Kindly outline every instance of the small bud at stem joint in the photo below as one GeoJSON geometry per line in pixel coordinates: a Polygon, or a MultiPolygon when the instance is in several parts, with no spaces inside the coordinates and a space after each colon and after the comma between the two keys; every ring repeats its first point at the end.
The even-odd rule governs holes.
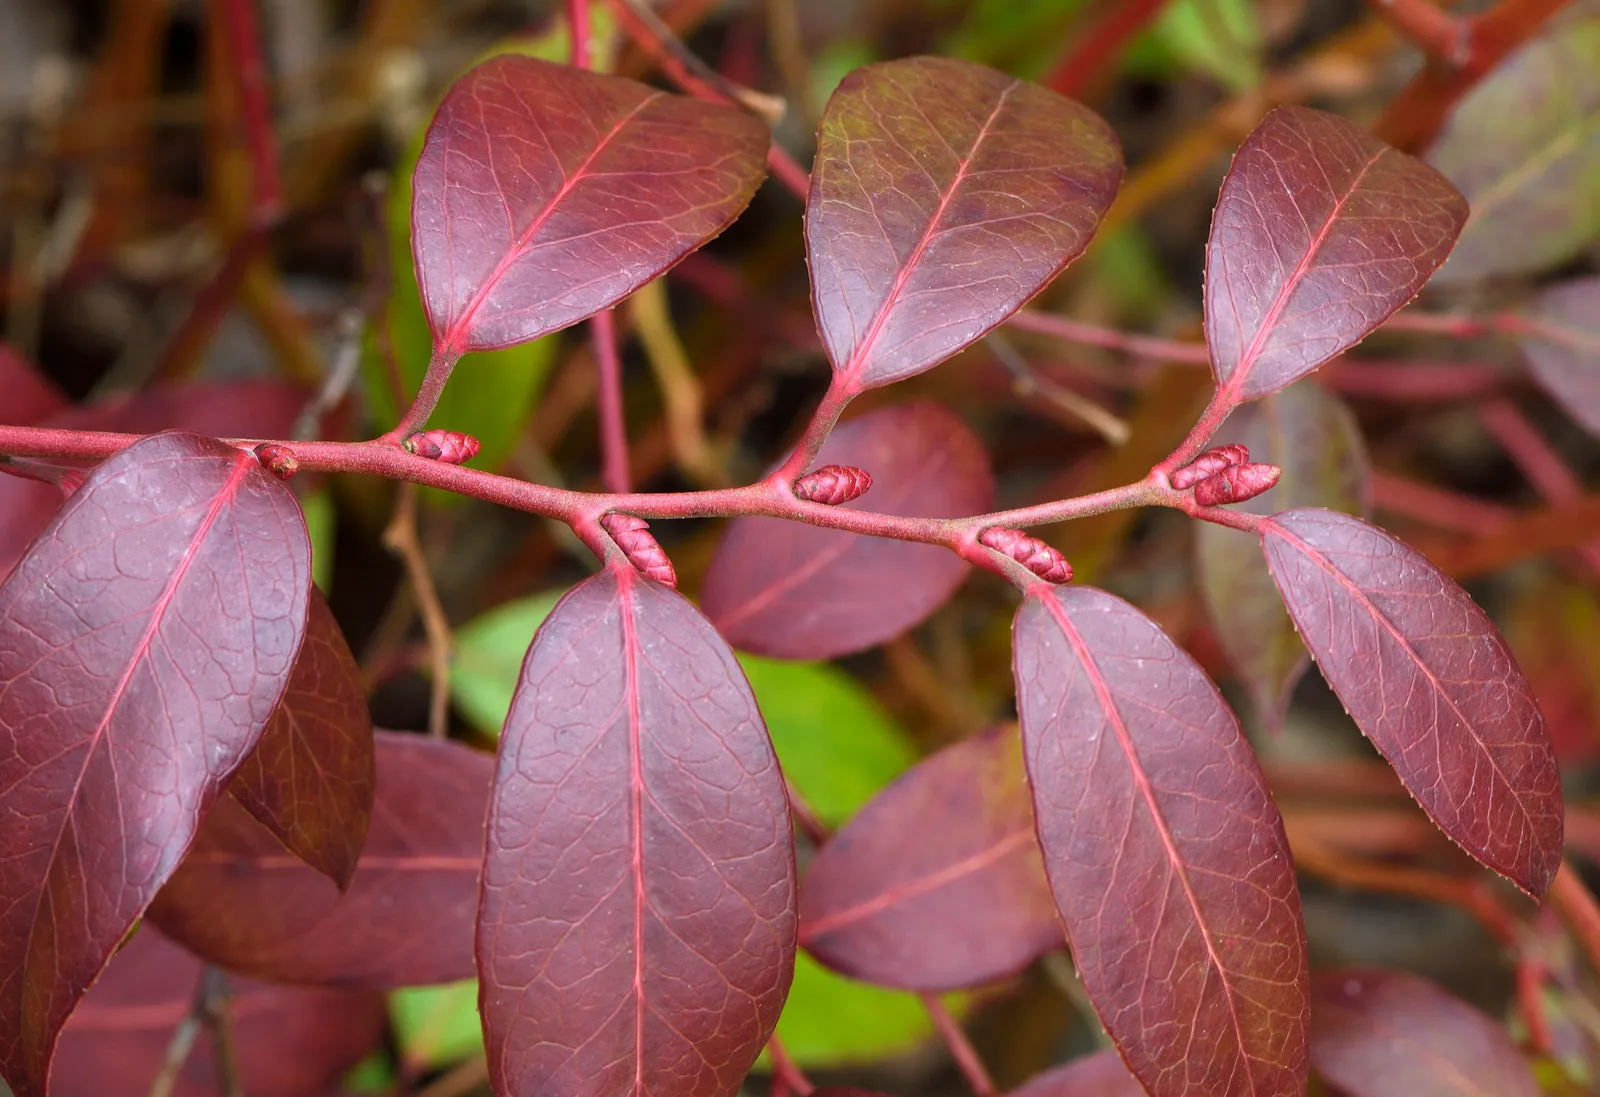
{"type": "Polygon", "coordinates": [[[815,470],[798,479],[793,486],[794,494],[800,499],[830,505],[838,505],[858,498],[871,489],[872,477],[862,469],[852,466],[828,465],[815,470]]]}
{"type": "Polygon", "coordinates": [[[1265,492],[1277,483],[1281,475],[1281,468],[1268,464],[1245,464],[1228,467],[1197,484],[1194,490],[1194,501],[1202,506],[1215,506],[1246,501],[1265,492]]]}
{"type": "Polygon", "coordinates": [[[1188,465],[1171,473],[1170,482],[1174,488],[1181,490],[1191,487],[1229,467],[1242,465],[1249,461],[1248,448],[1239,444],[1230,444],[1211,449],[1199,455],[1188,465]]]}
{"type": "Polygon", "coordinates": [[[290,448],[279,443],[262,443],[254,448],[254,453],[260,464],[280,480],[289,480],[299,469],[299,462],[290,448]]]}
{"type": "Polygon", "coordinates": [[[648,523],[635,516],[611,512],[600,519],[601,526],[612,538],[632,565],[646,576],[668,587],[676,587],[676,578],[674,567],[662,548],[648,529],[648,523]]]}
{"type": "Polygon", "coordinates": [[[415,455],[444,463],[457,465],[465,463],[479,452],[480,444],[475,437],[461,432],[437,429],[415,433],[404,440],[401,447],[415,455]]]}
{"type": "Polygon", "coordinates": [[[992,527],[982,531],[978,539],[982,544],[1016,561],[1043,580],[1054,583],[1064,583],[1072,579],[1073,571],[1071,565],[1059,551],[1040,540],[1015,529],[992,527]]]}

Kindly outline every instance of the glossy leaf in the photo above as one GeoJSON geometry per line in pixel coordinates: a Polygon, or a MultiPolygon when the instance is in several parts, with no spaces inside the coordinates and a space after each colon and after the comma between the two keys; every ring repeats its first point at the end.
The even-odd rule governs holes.
{"type": "Polygon", "coordinates": [[[1531,329],[1520,341],[1532,376],[1585,430],[1600,437],[1600,276],[1562,282],[1540,292],[1528,312],[1531,329]]]}
{"type": "Polygon", "coordinates": [[[1127,1066],[1115,1051],[1102,1051],[1075,1060],[1037,1075],[1011,1093],[1008,1097],[1145,1097],[1146,1091],[1129,1072],[1127,1066]]]}
{"type": "Polygon", "coordinates": [[[1312,1062],[1317,1073],[1348,1097],[1538,1097],[1542,1092],[1529,1066],[1504,1029],[1482,1013],[1418,976],[1394,971],[1364,970],[1320,971],[1313,982],[1312,1062]]]}
{"type": "Polygon", "coordinates": [[[795,941],[794,858],[784,785],[755,702],[730,650],[688,601],[629,569],[616,566],[583,581],[562,599],[535,636],[503,734],[490,810],[477,948],[491,1080],[500,1093],[732,1095],[770,1036],[791,980],[795,941]]]}
{"type": "Polygon", "coordinates": [[[1206,333],[1217,383],[1240,399],[1254,398],[1282,388],[1358,342],[1417,294],[1448,253],[1467,216],[1467,205],[1445,179],[1427,165],[1388,146],[1341,116],[1291,105],[1272,110],[1240,147],[1221,189],[1208,244],[1205,289],[1206,333]]]}
{"type": "Polygon", "coordinates": [[[892,382],[926,370],[973,342],[1020,308],[1087,246],[1124,174],[1120,146],[1105,122],[1076,102],[982,66],[947,58],[916,57],[860,67],[844,78],[829,100],[821,121],[806,214],[807,249],[817,323],[839,382],[856,391],[892,382]]]}
{"type": "Polygon", "coordinates": [[[1302,1096],[1306,1085],[1306,955],[1298,895],[1283,825],[1253,754],[1219,695],[1196,664],[1146,617],[1124,601],[1091,587],[1039,587],[1030,590],[1014,622],[1014,656],[1023,744],[1045,863],[1081,978],[1109,1034],[1152,1097],[1302,1096]]]}
{"type": "Polygon", "coordinates": [[[191,852],[149,910],[151,921],[194,953],[231,970],[272,981],[381,988],[448,982],[473,975],[472,930],[483,847],[483,823],[493,764],[489,756],[456,743],[410,734],[379,732],[375,734],[376,791],[366,843],[347,890],[341,895],[330,881],[287,852],[271,834],[238,805],[224,800],[211,811],[191,852]]]}
{"type": "MultiPolygon", "coordinates": [[[[1217,441],[1246,445],[1253,459],[1281,468],[1280,482],[1268,493],[1238,506],[1240,511],[1261,515],[1298,507],[1318,506],[1363,515],[1370,506],[1370,469],[1362,437],[1352,415],[1342,402],[1307,379],[1236,410],[1219,431],[1217,441]]],[[[1296,632],[1252,536],[1214,523],[1198,523],[1196,531],[1196,562],[1200,589],[1224,653],[1247,688],[1257,712],[1270,727],[1281,727],[1293,688],[1309,665],[1309,657],[1296,632]]]]}
{"type": "MultiPolygon", "coordinates": [[[[61,1033],[59,1059],[52,1078],[51,1097],[146,1097],[167,1053],[175,1029],[194,1004],[201,976],[201,963],[150,929],[141,930],[116,956],[61,1033]]],[[[382,998],[369,992],[271,986],[229,977],[227,1008],[238,1074],[250,1097],[325,1097],[349,1068],[361,1060],[381,1040],[384,1018],[382,998]]],[[[174,1097],[215,1097],[219,1092],[210,1040],[202,1033],[194,1043],[173,1092],[174,1097]]]]}
{"type": "Polygon", "coordinates": [[[1538,272],[1571,258],[1600,235],[1600,20],[1592,15],[1524,46],[1492,70],[1458,104],[1427,157],[1468,199],[1472,212],[1455,251],[1438,276],[1441,282],[1459,283],[1491,276],[1538,272]]]}
{"type": "Polygon", "coordinates": [[[924,760],[870,803],[819,851],[806,872],[800,899],[800,942],[815,958],[846,975],[877,984],[925,992],[970,987],[1013,974],[1044,953],[1062,946],[1061,929],[1035,836],[1019,741],[1014,729],[1002,727],[958,743],[924,760]]]}
{"type": "MultiPolygon", "coordinates": [[[[969,565],[940,547],[872,538],[775,519],[751,517],[733,521],[718,548],[700,596],[703,610],[732,645],[757,654],[796,659],[827,659],[881,644],[922,622],[952,595],[968,573],[969,565]]],[[[934,403],[918,402],[877,409],[839,425],[822,448],[815,463],[863,467],[875,481],[869,497],[841,507],[924,517],[957,517],[989,510],[994,491],[988,458],[981,443],[957,417],[934,403]]]]}
{"type": "Polygon", "coordinates": [[[1393,766],[1403,783],[1437,825],[1465,850],[1534,896],[1543,896],[1560,864],[1563,830],[1560,775],[1543,718],[1499,631],[1468,595],[1418,553],[1384,531],[1350,516],[1307,508],[1281,513],[1262,523],[1261,540],[1272,575],[1304,641],[1355,722],[1393,766]]]}
{"type": "Polygon", "coordinates": [[[0,343],[0,421],[8,425],[27,426],[37,423],[63,410],[68,405],[65,396],[29,362],[7,345],[0,343]]]}
{"type": "MultiPolygon", "coordinates": [[[[153,388],[86,406],[69,408],[36,424],[42,427],[148,434],[170,429],[190,430],[212,437],[284,437],[290,430],[307,394],[282,382],[244,381],[194,383],[166,388],[153,388]]],[[[62,504],[62,493],[52,486],[0,475],[0,574],[7,573],[62,504]]]]}
{"type": "Polygon", "coordinates": [[[323,596],[312,591],[304,640],[285,694],[253,753],[241,764],[228,786],[233,796],[289,850],[343,888],[354,871],[369,826],[374,794],[373,731],[360,672],[343,634],[323,596]]]}
{"type": "Polygon", "coordinates": [[[0,1039],[0,1071],[19,1097],[43,1097],[59,1027],[187,850],[207,806],[260,737],[285,689],[303,636],[310,583],[309,542],[293,496],[245,451],[187,433],[166,433],[141,440],[104,462],[65,505],[0,588],[0,820],[0,1039]]]}
{"type": "Polygon", "coordinates": [[[738,658],[762,713],[783,771],[823,822],[834,828],[844,823],[885,786],[913,765],[918,756],[903,730],[866,687],[833,664],[783,661],[743,655],[738,658]]]}
{"type": "Polygon", "coordinates": [[[454,84],[435,115],[413,178],[412,249],[436,350],[447,356],[523,343],[567,326],[619,301],[719,232],[744,209],[764,175],[769,133],[759,121],[735,108],[663,93],[637,83],[518,55],[501,55],[478,65],[454,84]]]}

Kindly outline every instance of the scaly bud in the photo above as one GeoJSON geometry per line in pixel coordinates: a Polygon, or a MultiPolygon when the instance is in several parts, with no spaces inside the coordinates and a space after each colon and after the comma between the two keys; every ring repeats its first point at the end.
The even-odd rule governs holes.
{"type": "Polygon", "coordinates": [[[299,461],[289,447],[278,443],[262,443],[254,448],[254,453],[260,464],[280,480],[289,480],[299,469],[299,461]]]}
{"type": "Polygon", "coordinates": [[[669,587],[676,587],[676,577],[672,563],[648,529],[648,523],[635,516],[611,512],[601,517],[600,524],[616,543],[633,566],[648,577],[669,587]]]}
{"type": "Polygon", "coordinates": [[[858,498],[866,493],[872,486],[871,476],[863,470],[854,466],[827,465],[807,474],[796,481],[793,487],[794,494],[800,499],[830,505],[838,505],[858,498]]]}
{"type": "Polygon", "coordinates": [[[1239,443],[1212,448],[1201,454],[1190,464],[1173,472],[1169,480],[1173,487],[1180,490],[1188,488],[1216,474],[1229,467],[1242,465],[1249,461],[1248,449],[1239,443]]]}
{"type": "Polygon", "coordinates": [[[453,465],[463,464],[479,453],[480,443],[475,437],[461,432],[438,429],[433,429],[411,435],[401,444],[405,450],[418,456],[453,465]]]}
{"type": "Polygon", "coordinates": [[[1053,583],[1064,583],[1071,580],[1073,573],[1071,565],[1059,551],[1040,540],[1015,529],[992,527],[982,531],[979,536],[980,543],[1016,561],[1040,578],[1053,583]]]}
{"type": "Polygon", "coordinates": [[[1200,506],[1214,506],[1242,502],[1265,492],[1277,483],[1281,475],[1280,467],[1267,464],[1243,464],[1229,467],[1197,484],[1194,490],[1194,499],[1200,506]]]}

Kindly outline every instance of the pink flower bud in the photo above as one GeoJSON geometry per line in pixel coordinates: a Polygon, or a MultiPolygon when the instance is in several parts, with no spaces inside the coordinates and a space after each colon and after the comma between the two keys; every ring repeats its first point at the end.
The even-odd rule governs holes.
{"type": "Polygon", "coordinates": [[[800,499],[830,505],[838,505],[855,499],[865,494],[872,486],[871,476],[863,470],[852,466],[828,465],[807,474],[796,481],[793,487],[794,494],[800,499]]]}
{"type": "Polygon", "coordinates": [[[475,437],[461,432],[438,429],[433,429],[410,435],[402,444],[404,449],[418,456],[453,465],[463,464],[479,453],[480,443],[475,437]]]}
{"type": "Polygon", "coordinates": [[[635,516],[611,512],[600,519],[600,524],[612,538],[633,566],[648,577],[668,587],[676,587],[676,577],[672,563],[648,529],[648,523],[635,516]]]}
{"type": "Polygon", "coordinates": [[[1228,467],[1242,465],[1249,461],[1248,448],[1239,444],[1231,444],[1211,449],[1199,455],[1188,465],[1173,472],[1169,480],[1173,487],[1180,490],[1188,488],[1228,467]]]}
{"type": "Polygon", "coordinates": [[[1073,571],[1071,565],[1059,551],[1040,540],[1015,529],[992,527],[982,531],[979,536],[980,543],[1016,561],[1040,578],[1053,583],[1064,583],[1072,579],[1073,571]]]}
{"type": "Polygon", "coordinates": [[[1277,483],[1281,475],[1281,469],[1274,465],[1262,464],[1243,464],[1228,467],[1197,484],[1194,490],[1194,499],[1200,506],[1214,506],[1245,501],[1263,493],[1277,483]]]}
{"type": "Polygon", "coordinates": [[[289,480],[299,469],[299,461],[289,447],[278,443],[263,443],[256,446],[253,451],[261,465],[281,480],[289,480]]]}

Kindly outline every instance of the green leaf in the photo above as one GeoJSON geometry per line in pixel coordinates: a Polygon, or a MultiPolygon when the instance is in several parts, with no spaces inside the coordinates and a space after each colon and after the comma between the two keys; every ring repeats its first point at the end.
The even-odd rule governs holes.
{"type": "Polygon", "coordinates": [[[1600,237],[1600,17],[1591,14],[1517,50],[1460,101],[1427,159],[1459,189],[1471,205],[1471,214],[1449,259],[1434,276],[1435,285],[1543,270],[1571,258],[1600,237]]]}
{"type": "Polygon", "coordinates": [[[396,1083],[395,1071],[387,1056],[376,1051],[346,1072],[341,1088],[349,1093],[366,1094],[388,1094],[394,1091],[396,1083]]]}
{"type": "MultiPolygon", "coordinates": [[[[802,1068],[821,1068],[876,1061],[911,1051],[935,1032],[921,1001],[913,994],[874,987],[830,972],[802,951],[797,954],[793,985],[776,1030],[789,1056],[802,1068]]],[[[945,996],[946,1005],[957,1011],[965,1004],[964,995],[945,996]]],[[[770,1070],[770,1059],[765,1051],[754,1069],[770,1070]]]]}
{"type": "Polygon", "coordinates": [[[336,510],[331,494],[326,488],[321,488],[300,500],[312,548],[312,568],[313,582],[324,595],[330,592],[333,572],[336,528],[336,510]]]}
{"type": "Polygon", "coordinates": [[[1257,87],[1262,79],[1262,36],[1252,0],[1176,0],[1164,8],[1150,33],[1182,66],[1214,77],[1235,94],[1257,87]]]}
{"type": "Polygon", "coordinates": [[[477,1001],[479,988],[475,979],[434,986],[405,988],[392,992],[389,997],[389,1012],[397,1043],[405,1063],[428,1068],[446,1067],[483,1051],[483,1039],[477,1001]]]}
{"type": "Polygon", "coordinates": [[[452,695],[461,714],[479,732],[497,738],[506,718],[525,655],[536,630],[566,591],[555,590],[508,602],[470,621],[456,632],[450,676],[452,695]]]}
{"type": "Polygon", "coordinates": [[[832,664],[781,661],[740,654],[739,659],[758,702],[784,773],[827,825],[840,826],[879,790],[916,762],[916,753],[896,724],[862,685],[832,664]]]}

